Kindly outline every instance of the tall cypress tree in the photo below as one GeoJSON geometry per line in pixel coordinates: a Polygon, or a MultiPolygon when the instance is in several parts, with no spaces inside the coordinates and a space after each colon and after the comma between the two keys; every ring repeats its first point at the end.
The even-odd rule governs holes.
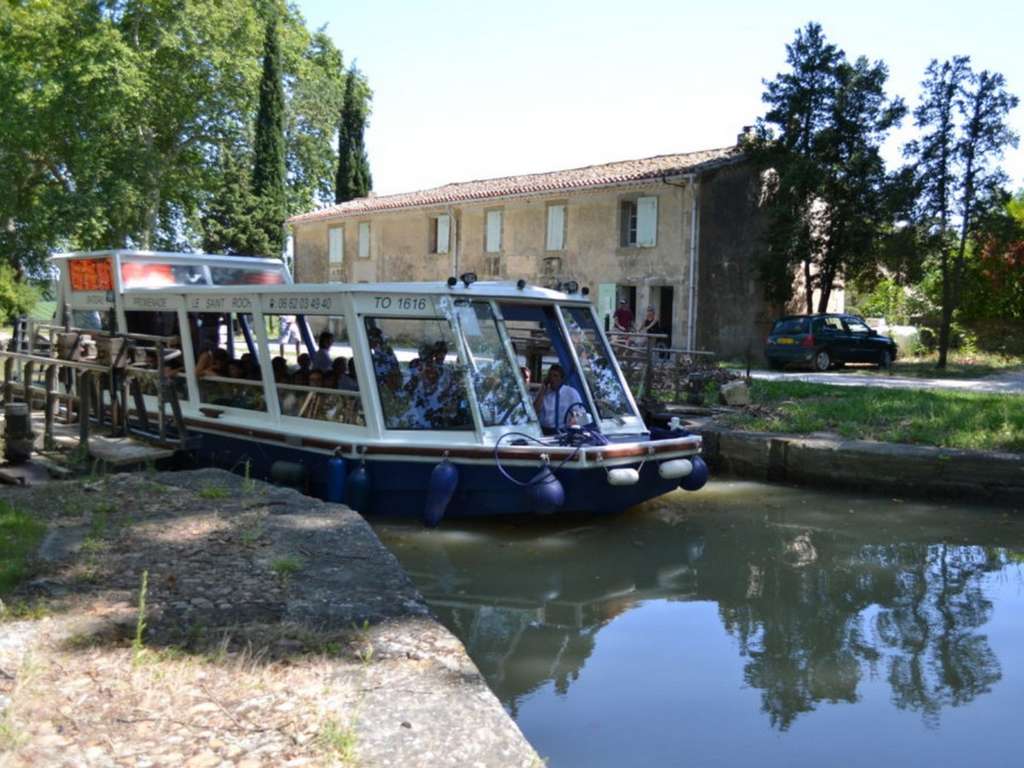
{"type": "Polygon", "coordinates": [[[277,16],[273,14],[267,24],[263,57],[263,69],[260,87],[254,146],[253,192],[260,202],[260,225],[274,251],[272,255],[279,256],[283,251],[284,244],[283,225],[286,213],[286,200],[285,179],[286,173],[284,125],[285,121],[285,103],[282,79],[281,57],[277,26],[277,16]]]}
{"type": "Polygon", "coordinates": [[[372,179],[363,136],[366,125],[368,106],[368,92],[354,63],[347,75],[344,97],[339,127],[338,153],[339,157],[336,178],[335,202],[340,203],[357,198],[367,196],[372,187],[372,179]]]}

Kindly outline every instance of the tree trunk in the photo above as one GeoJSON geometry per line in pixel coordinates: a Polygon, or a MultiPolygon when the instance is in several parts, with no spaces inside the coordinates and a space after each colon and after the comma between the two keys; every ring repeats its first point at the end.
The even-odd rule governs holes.
{"type": "Polygon", "coordinates": [[[820,292],[818,310],[819,313],[824,313],[828,311],[828,305],[833,287],[834,279],[832,272],[824,270],[819,274],[820,292]]]}
{"type": "Polygon", "coordinates": [[[813,314],[813,287],[811,271],[811,264],[809,259],[804,259],[805,298],[806,310],[807,314],[813,314]]]}
{"type": "Polygon", "coordinates": [[[953,311],[952,293],[950,281],[948,253],[944,249],[941,264],[942,286],[942,311],[939,338],[939,357],[936,368],[946,369],[950,335],[950,329],[953,311]]]}

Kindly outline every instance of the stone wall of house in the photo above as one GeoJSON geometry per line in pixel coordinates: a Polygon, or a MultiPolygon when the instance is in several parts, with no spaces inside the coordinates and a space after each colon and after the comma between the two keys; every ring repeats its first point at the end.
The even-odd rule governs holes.
{"type": "Polygon", "coordinates": [[[525,197],[467,203],[446,207],[409,209],[295,224],[295,277],[300,282],[323,282],[329,280],[328,251],[329,228],[344,228],[344,256],[340,279],[347,281],[401,281],[442,280],[451,275],[473,270],[482,279],[524,279],[535,284],[552,284],[560,280],[575,280],[589,288],[596,303],[600,284],[635,288],[637,314],[648,304],[659,302],[658,286],[673,287],[673,337],[686,338],[685,324],[692,214],[692,190],[689,184],[671,185],[660,181],[548,196],[525,197]],[[658,197],[657,242],[653,247],[621,247],[620,242],[622,202],[642,196],[658,197]],[[552,204],[566,205],[565,247],[559,251],[546,251],[547,207],[552,204]],[[430,253],[432,219],[444,213],[453,216],[452,245],[447,254],[430,253]],[[486,211],[499,209],[503,212],[501,251],[495,255],[485,251],[486,211]],[[370,258],[358,258],[358,223],[371,223],[370,258]]]}

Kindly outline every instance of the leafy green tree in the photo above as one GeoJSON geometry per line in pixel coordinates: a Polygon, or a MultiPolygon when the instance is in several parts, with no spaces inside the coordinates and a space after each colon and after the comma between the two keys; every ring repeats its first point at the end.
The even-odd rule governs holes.
{"type": "Polygon", "coordinates": [[[814,312],[813,293],[819,289],[818,311],[826,311],[833,288],[848,276],[863,270],[876,256],[883,227],[890,217],[886,189],[889,182],[879,149],[890,129],[899,123],[906,111],[900,98],[888,99],[884,89],[889,72],[882,61],[872,63],[862,56],[850,64],[844,52],[827,42],[820,25],[810,22],[787,48],[789,70],[766,84],[763,100],[770,106],[766,114],[758,120],[757,135],[749,150],[764,172],[768,229],[761,269],[770,300],[781,303],[792,297],[793,270],[800,268],[806,311],[814,312]]]}
{"type": "MultiPolygon", "coordinates": [[[[324,32],[310,33],[298,12],[280,0],[269,0],[260,7],[249,0],[193,0],[185,4],[136,0],[40,0],[30,3],[0,3],[0,163],[6,183],[0,185],[0,260],[11,265],[18,280],[42,274],[45,255],[56,249],[136,246],[192,248],[211,237],[211,222],[223,216],[228,174],[238,174],[234,161],[253,162],[262,51],[266,36],[266,12],[276,11],[280,44],[280,73],[284,86],[286,187],[277,220],[332,198],[336,158],[333,143],[345,80],[340,53],[324,32]],[[232,161],[226,161],[220,147],[232,147],[232,161]]],[[[250,237],[229,240],[248,243],[246,252],[256,240],[250,237]]]]}
{"type": "Polygon", "coordinates": [[[335,202],[339,203],[366,196],[372,188],[372,178],[363,138],[368,112],[369,94],[361,75],[354,65],[348,71],[339,128],[338,151],[338,161],[335,186],[335,202]]]}
{"type": "Polygon", "coordinates": [[[1004,200],[1002,188],[1006,181],[1005,173],[996,164],[1006,146],[1016,146],[1018,138],[1006,123],[1007,114],[1018,104],[1017,98],[1006,91],[1004,76],[985,70],[977,74],[971,69],[969,57],[956,57],[941,63],[933,60],[926,71],[921,101],[914,113],[915,123],[922,132],[921,138],[907,146],[906,154],[913,161],[920,187],[919,215],[929,230],[931,249],[938,257],[942,286],[938,368],[946,367],[954,314],[962,302],[969,246],[972,240],[983,237],[993,219],[992,214],[1004,200]]]}
{"type": "Polygon", "coordinates": [[[272,14],[267,24],[263,53],[263,67],[259,93],[259,103],[255,127],[254,162],[252,190],[259,202],[260,226],[270,247],[265,255],[280,255],[283,250],[283,230],[286,207],[285,180],[285,100],[281,68],[281,57],[276,14],[272,14]]]}
{"type": "MultiPolygon", "coordinates": [[[[265,212],[262,202],[252,191],[251,174],[247,171],[250,161],[241,148],[221,146],[219,153],[219,163],[213,187],[208,198],[203,205],[203,215],[201,221],[202,247],[205,252],[235,255],[258,255],[274,253],[274,246],[268,238],[268,228],[261,217],[265,212]]],[[[280,232],[280,221],[276,229],[280,232]]]]}

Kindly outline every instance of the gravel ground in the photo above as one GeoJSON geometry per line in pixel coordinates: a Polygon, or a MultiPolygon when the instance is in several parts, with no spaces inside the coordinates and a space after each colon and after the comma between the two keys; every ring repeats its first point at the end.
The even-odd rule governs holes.
{"type": "Polygon", "coordinates": [[[436,621],[398,564],[361,517],[347,509],[212,469],[198,472],[118,475],[99,480],[0,490],[0,497],[51,522],[35,578],[10,597],[0,628],[0,766],[291,766],[314,765],[405,766],[530,766],[542,763],[487,687],[459,641],[436,621]],[[143,573],[147,577],[145,623],[141,644],[136,641],[143,573]],[[32,606],[32,619],[16,618],[32,606]]]}

